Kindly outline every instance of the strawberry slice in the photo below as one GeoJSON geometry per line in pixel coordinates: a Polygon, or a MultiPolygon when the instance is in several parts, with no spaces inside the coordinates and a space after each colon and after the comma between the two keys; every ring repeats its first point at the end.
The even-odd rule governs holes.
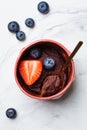
{"type": "Polygon", "coordinates": [[[26,61],[21,61],[20,65],[19,66],[19,70],[20,74],[24,81],[27,85],[31,85],[36,82],[39,78],[41,74],[42,70],[42,62],[39,60],[24,60],[26,61]]]}

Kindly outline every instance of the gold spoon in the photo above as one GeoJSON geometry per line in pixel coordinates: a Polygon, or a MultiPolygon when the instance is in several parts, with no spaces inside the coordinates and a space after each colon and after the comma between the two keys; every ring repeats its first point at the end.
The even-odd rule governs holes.
{"type": "Polygon", "coordinates": [[[75,55],[81,46],[82,46],[83,42],[84,41],[79,41],[75,48],[71,54],[68,58],[66,62],[63,66],[60,71],[60,73],[65,71],[67,67],[68,66],[72,59],[75,55]]]}

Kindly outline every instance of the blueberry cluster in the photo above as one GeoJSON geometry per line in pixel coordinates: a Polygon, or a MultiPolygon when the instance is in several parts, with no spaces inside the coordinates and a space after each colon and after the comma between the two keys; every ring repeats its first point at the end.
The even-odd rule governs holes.
{"type": "Polygon", "coordinates": [[[16,38],[21,41],[25,40],[25,34],[22,30],[21,32],[20,29],[19,24],[15,21],[13,21],[9,23],[8,26],[8,30],[13,33],[16,33],[16,38]]]}
{"type": "MultiPolygon", "coordinates": [[[[16,33],[16,38],[20,41],[24,41],[25,39],[25,33],[22,31],[20,31],[20,27],[18,23],[19,22],[13,21],[11,21],[8,25],[8,30],[13,33],[16,33]]],[[[41,1],[37,6],[37,8],[40,13],[47,14],[49,11],[49,6],[47,2],[43,1],[41,1]]],[[[35,22],[34,19],[30,18],[27,18],[25,21],[25,25],[30,28],[33,28],[35,26],[35,22]]]]}

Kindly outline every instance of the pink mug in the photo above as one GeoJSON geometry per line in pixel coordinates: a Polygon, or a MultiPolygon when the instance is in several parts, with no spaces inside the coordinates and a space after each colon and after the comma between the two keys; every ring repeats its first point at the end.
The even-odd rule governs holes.
{"type": "Polygon", "coordinates": [[[16,61],[15,67],[14,70],[14,74],[16,82],[18,86],[22,91],[23,93],[32,98],[39,99],[40,100],[44,100],[57,99],[61,97],[70,87],[75,77],[75,68],[73,60],[72,59],[71,64],[72,68],[71,66],[71,72],[70,77],[68,82],[64,88],[65,89],[63,89],[59,92],[51,96],[43,97],[38,96],[34,95],[27,90],[25,89],[27,88],[24,88],[20,80],[20,78],[17,73],[18,69],[18,64],[19,66],[20,58],[26,53],[26,49],[27,50],[33,46],[37,45],[35,44],[40,44],[49,43],[54,44],[61,48],[65,51],[68,56],[71,54],[70,51],[67,50],[63,45],[56,41],[47,39],[43,39],[33,42],[25,47],[21,50],[19,55],[16,61]]]}

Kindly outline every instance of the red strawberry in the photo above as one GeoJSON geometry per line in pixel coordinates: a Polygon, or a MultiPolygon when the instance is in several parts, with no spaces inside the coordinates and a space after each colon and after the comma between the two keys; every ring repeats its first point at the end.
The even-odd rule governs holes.
{"type": "Polygon", "coordinates": [[[20,65],[19,66],[19,70],[20,74],[24,81],[27,85],[33,85],[31,84],[35,83],[35,80],[36,82],[39,78],[41,74],[42,70],[42,62],[39,60],[24,60],[26,61],[21,61],[20,65]]]}

